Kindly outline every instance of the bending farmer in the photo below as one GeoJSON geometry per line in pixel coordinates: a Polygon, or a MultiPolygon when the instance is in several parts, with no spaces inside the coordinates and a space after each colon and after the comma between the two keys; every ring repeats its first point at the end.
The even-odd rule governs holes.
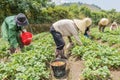
{"type": "MultiPolygon", "coordinates": [[[[86,31],[89,31],[89,29],[86,29],[92,24],[92,20],[90,18],[86,18],[82,20],[76,19],[73,20],[67,19],[60,20],[54,23],[53,24],[50,29],[50,31],[53,37],[57,47],[56,48],[56,53],[55,51],[56,57],[56,58],[59,57],[60,54],[61,58],[66,58],[64,55],[64,49],[63,49],[65,45],[65,43],[63,39],[63,37],[67,37],[69,41],[70,44],[68,44],[67,49],[69,49],[73,44],[71,37],[72,35],[74,37],[79,45],[82,45],[82,43],[79,38],[79,33],[77,32],[80,32],[84,35],[86,31]]],[[[87,36],[89,35],[88,33],[87,36]]]]}
{"type": "Polygon", "coordinates": [[[24,46],[21,42],[20,37],[20,33],[24,30],[25,30],[23,26],[25,26],[29,24],[27,19],[25,15],[23,13],[19,13],[18,15],[6,17],[3,23],[2,24],[1,28],[2,38],[8,41],[10,45],[10,49],[9,47],[10,53],[12,53],[19,52],[21,48],[25,47],[24,46]]]}

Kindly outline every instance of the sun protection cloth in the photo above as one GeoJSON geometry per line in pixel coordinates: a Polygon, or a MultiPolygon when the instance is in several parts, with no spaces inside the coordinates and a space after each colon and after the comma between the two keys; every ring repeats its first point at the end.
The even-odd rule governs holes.
{"type": "MultiPolygon", "coordinates": [[[[2,24],[1,29],[2,38],[8,41],[10,45],[11,46],[15,48],[18,47],[18,44],[21,44],[19,40],[19,37],[20,31],[18,31],[17,26],[15,20],[15,16],[10,16],[6,18],[2,24]]],[[[20,27],[22,31],[23,28],[24,27],[20,27]]]]}
{"type": "Polygon", "coordinates": [[[17,26],[25,26],[29,24],[27,19],[25,15],[22,13],[18,13],[20,14],[16,15],[15,20],[17,24],[17,26]]]}

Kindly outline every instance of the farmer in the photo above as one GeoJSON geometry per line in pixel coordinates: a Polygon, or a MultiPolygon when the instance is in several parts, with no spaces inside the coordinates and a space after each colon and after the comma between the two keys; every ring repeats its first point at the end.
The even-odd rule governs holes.
{"type": "Polygon", "coordinates": [[[118,28],[118,26],[116,22],[113,22],[110,27],[110,31],[115,30],[119,29],[118,28]]]}
{"type": "Polygon", "coordinates": [[[80,32],[85,35],[87,34],[88,37],[89,34],[88,33],[90,25],[92,24],[92,20],[90,18],[86,18],[82,20],[76,19],[73,20],[67,19],[60,20],[52,24],[52,27],[51,25],[50,31],[53,37],[57,47],[56,48],[55,55],[56,53],[56,58],[61,56],[61,58],[66,58],[64,55],[64,49],[63,49],[65,45],[65,43],[63,39],[63,37],[68,37],[69,43],[67,47],[67,49],[71,48],[71,47],[73,44],[71,37],[72,36],[74,37],[79,45],[82,45],[82,42],[80,41],[78,32],[80,32]]]}
{"type": "Polygon", "coordinates": [[[21,43],[20,38],[20,34],[22,31],[26,31],[23,26],[25,26],[29,24],[27,19],[25,15],[22,13],[17,14],[19,15],[10,16],[5,18],[4,22],[2,24],[1,28],[2,38],[9,42],[10,48],[9,47],[10,53],[20,52],[19,51],[25,46],[21,43]]]}
{"type": "Polygon", "coordinates": [[[105,28],[109,23],[109,20],[107,18],[104,18],[100,19],[100,20],[98,24],[99,28],[99,32],[104,32],[105,28]]]}

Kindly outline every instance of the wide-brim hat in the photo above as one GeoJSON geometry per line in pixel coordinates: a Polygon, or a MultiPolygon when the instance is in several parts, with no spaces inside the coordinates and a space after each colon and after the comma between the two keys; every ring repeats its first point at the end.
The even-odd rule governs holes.
{"type": "Polygon", "coordinates": [[[15,21],[18,27],[19,26],[27,26],[29,23],[26,17],[23,13],[19,13],[17,16],[16,14],[15,21]]]}

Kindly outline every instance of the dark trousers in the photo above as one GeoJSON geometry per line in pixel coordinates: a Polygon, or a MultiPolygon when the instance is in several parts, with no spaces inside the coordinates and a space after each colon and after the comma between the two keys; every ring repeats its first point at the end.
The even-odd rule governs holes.
{"type": "Polygon", "coordinates": [[[50,33],[51,33],[53,37],[58,50],[62,50],[64,48],[65,44],[65,43],[61,34],[61,33],[56,31],[52,25],[50,28],[50,33]]]}
{"type": "Polygon", "coordinates": [[[104,30],[106,26],[99,26],[99,30],[100,32],[104,32],[104,30]]]}

